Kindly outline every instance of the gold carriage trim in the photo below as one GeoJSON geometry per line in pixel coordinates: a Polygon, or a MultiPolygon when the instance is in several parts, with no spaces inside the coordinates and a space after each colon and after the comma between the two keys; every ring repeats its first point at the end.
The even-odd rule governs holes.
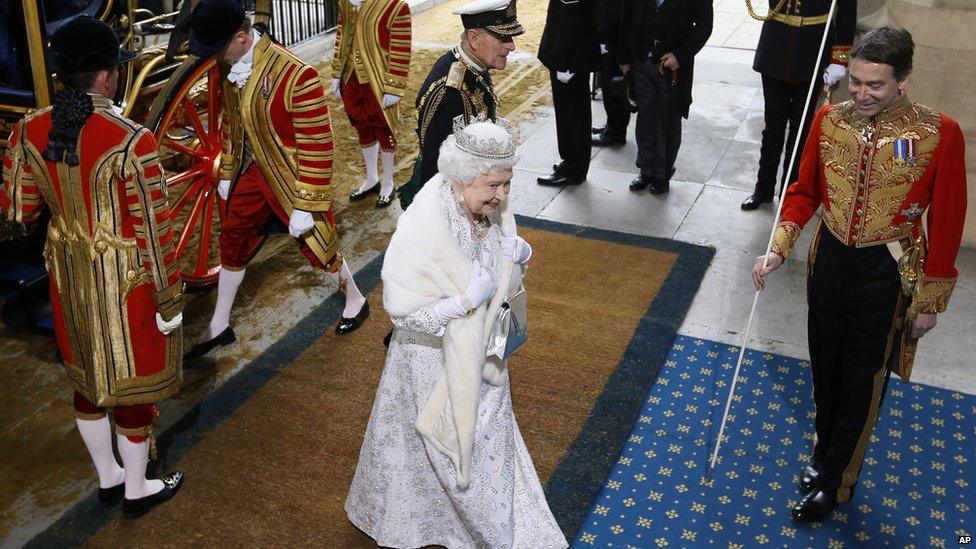
{"type": "Polygon", "coordinates": [[[912,308],[919,313],[941,313],[946,310],[948,303],[955,286],[957,278],[944,278],[926,277],[920,292],[912,304],[912,308]]]}
{"type": "Polygon", "coordinates": [[[784,259],[788,258],[802,230],[798,224],[788,221],[781,221],[777,227],[774,236],[771,251],[780,254],[784,259]]]}

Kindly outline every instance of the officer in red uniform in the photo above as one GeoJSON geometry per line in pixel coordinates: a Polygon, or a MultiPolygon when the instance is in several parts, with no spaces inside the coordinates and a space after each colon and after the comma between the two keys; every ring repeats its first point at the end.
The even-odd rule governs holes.
{"type": "Polygon", "coordinates": [[[154,403],[177,392],[182,378],[181,363],[183,286],[177,265],[171,221],[155,138],[147,129],[123,117],[111,101],[118,87],[119,65],[133,59],[135,54],[122,50],[114,30],[97,19],[83,14],[68,21],[52,37],[50,49],[62,89],[55,95],[53,107],[38,110],[14,126],[3,163],[3,185],[0,203],[8,219],[25,224],[37,220],[44,205],[52,212],[45,252],[57,345],[74,392],[75,421],[99,476],[99,499],[107,505],[123,500],[124,516],[134,517],[171,498],[181,486],[183,474],[175,471],[158,479],[145,479],[153,426],[158,413],[154,403]],[[124,468],[119,466],[113,453],[111,425],[105,412],[113,410],[119,451],[124,468]]]}
{"type": "Polygon", "coordinates": [[[218,191],[227,201],[219,239],[221,263],[217,300],[209,328],[185,358],[200,358],[214,347],[237,341],[228,318],[246,267],[264,241],[264,229],[272,215],[288,225],[289,232],[312,265],[326,270],[345,294],[346,304],[335,333],[342,335],[357,329],[369,314],[369,307],[339,249],[339,241],[331,206],[331,181],[334,151],[330,117],[325,92],[316,70],[297,58],[267,34],[253,27],[237,0],[201,0],[191,15],[190,52],[199,57],[215,57],[227,72],[223,87],[225,106],[222,113],[224,136],[218,191]]]}
{"type": "Polygon", "coordinates": [[[789,187],[770,255],[757,258],[753,275],[757,290],[763,286],[762,277],[779,267],[790,253],[805,223],[822,207],[823,213],[810,251],[808,293],[808,331],[816,410],[816,441],[811,462],[800,473],[800,489],[808,493],[792,511],[793,518],[804,523],[828,518],[838,503],[850,501],[876,418],[889,367],[908,381],[917,340],[936,325],[937,314],[945,311],[958,275],[955,265],[965,219],[967,185],[963,136],[956,120],[907,98],[906,85],[912,66],[914,44],[907,30],[884,27],[867,33],[851,51],[850,90],[853,100],[825,107],[815,116],[800,164],[798,180],[789,187]]]}

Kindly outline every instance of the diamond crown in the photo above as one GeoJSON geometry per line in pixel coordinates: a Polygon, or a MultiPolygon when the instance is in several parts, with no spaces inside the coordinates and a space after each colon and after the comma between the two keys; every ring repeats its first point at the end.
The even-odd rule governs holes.
{"type": "Polygon", "coordinates": [[[519,135],[511,130],[511,124],[509,120],[502,118],[491,121],[480,115],[474,118],[466,124],[463,114],[453,119],[453,133],[455,137],[458,149],[479,158],[488,159],[507,159],[512,157],[516,154],[519,144],[519,135]],[[479,122],[491,122],[505,130],[508,134],[508,139],[500,140],[494,137],[479,136],[467,130],[470,125],[479,122]]]}

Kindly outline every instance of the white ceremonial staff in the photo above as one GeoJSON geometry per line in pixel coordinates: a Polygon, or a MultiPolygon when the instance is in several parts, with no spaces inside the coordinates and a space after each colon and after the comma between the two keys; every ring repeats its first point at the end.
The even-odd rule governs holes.
{"type": "MultiPolygon", "coordinates": [[[[711,460],[705,478],[709,481],[716,464],[729,414],[746,348],[750,335],[756,312],[759,296],[762,290],[755,291],[754,299],[743,337],[732,381],[711,460]]],[[[803,124],[806,119],[814,91],[817,87],[820,70],[826,44],[827,36],[834,16],[837,0],[832,0],[820,46],[818,55],[805,103],[803,113],[797,135],[786,172],[787,176],[791,173],[796,160],[803,124]]],[[[776,209],[776,213],[764,256],[762,267],[763,271],[767,266],[768,258],[779,221],[784,200],[781,196],[776,209]]],[[[785,189],[783,189],[781,194],[785,196],[785,189]]]]}

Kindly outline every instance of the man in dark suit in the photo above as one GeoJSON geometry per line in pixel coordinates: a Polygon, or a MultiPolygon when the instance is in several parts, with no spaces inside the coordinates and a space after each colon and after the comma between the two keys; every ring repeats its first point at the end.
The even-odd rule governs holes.
{"type": "Polygon", "coordinates": [[[546,23],[540,45],[538,57],[550,72],[553,100],[556,118],[558,147],[561,160],[552,174],[537,179],[539,184],[551,186],[575,185],[583,182],[587,176],[591,152],[591,129],[592,117],[589,93],[589,74],[600,69],[600,50],[597,35],[597,0],[550,0],[546,23]]]}
{"type": "Polygon", "coordinates": [[[601,53],[601,65],[599,74],[604,108],[607,116],[606,126],[593,128],[592,146],[603,146],[624,144],[631,114],[626,97],[626,88],[623,81],[623,75],[617,61],[617,57],[623,0],[599,0],[597,27],[601,53]]]}
{"type": "Polygon", "coordinates": [[[789,182],[796,181],[800,153],[803,149],[805,137],[817,108],[818,94],[814,93],[806,118],[800,124],[815,66],[825,67],[823,81],[832,87],[845,76],[856,25],[857,0],[837,0],[835,20],[828,31],[825,59],[818,61],[817,57],[827,22],[831,0],[786,0],[778,11],[774,9],[765,17],[752,68],[762,75],[764,107],[764,125],[757,181],[754,191],[740,206],[744,211],[754,210],[772,201],[781,159],[784,165],[780,188],[782,193],[789,182]],[[790,173],[785,173],[797,139],[797,158],[790,173]]]}
{"type": "Polygon", "coordinates": [[[631,182],[630,189],[637,191],[649,187],[652,194],[668,193],[670,179],[681,138],[681,118],[687,118],[692,100],[693,58],[704,46],[712,32],[713,12],[711,0],[625,0],[622,21],[618,59],[624,74],[631,70],[638,105],[636,136],[638,147],[637,165],[641,174],[631,182]]]}

